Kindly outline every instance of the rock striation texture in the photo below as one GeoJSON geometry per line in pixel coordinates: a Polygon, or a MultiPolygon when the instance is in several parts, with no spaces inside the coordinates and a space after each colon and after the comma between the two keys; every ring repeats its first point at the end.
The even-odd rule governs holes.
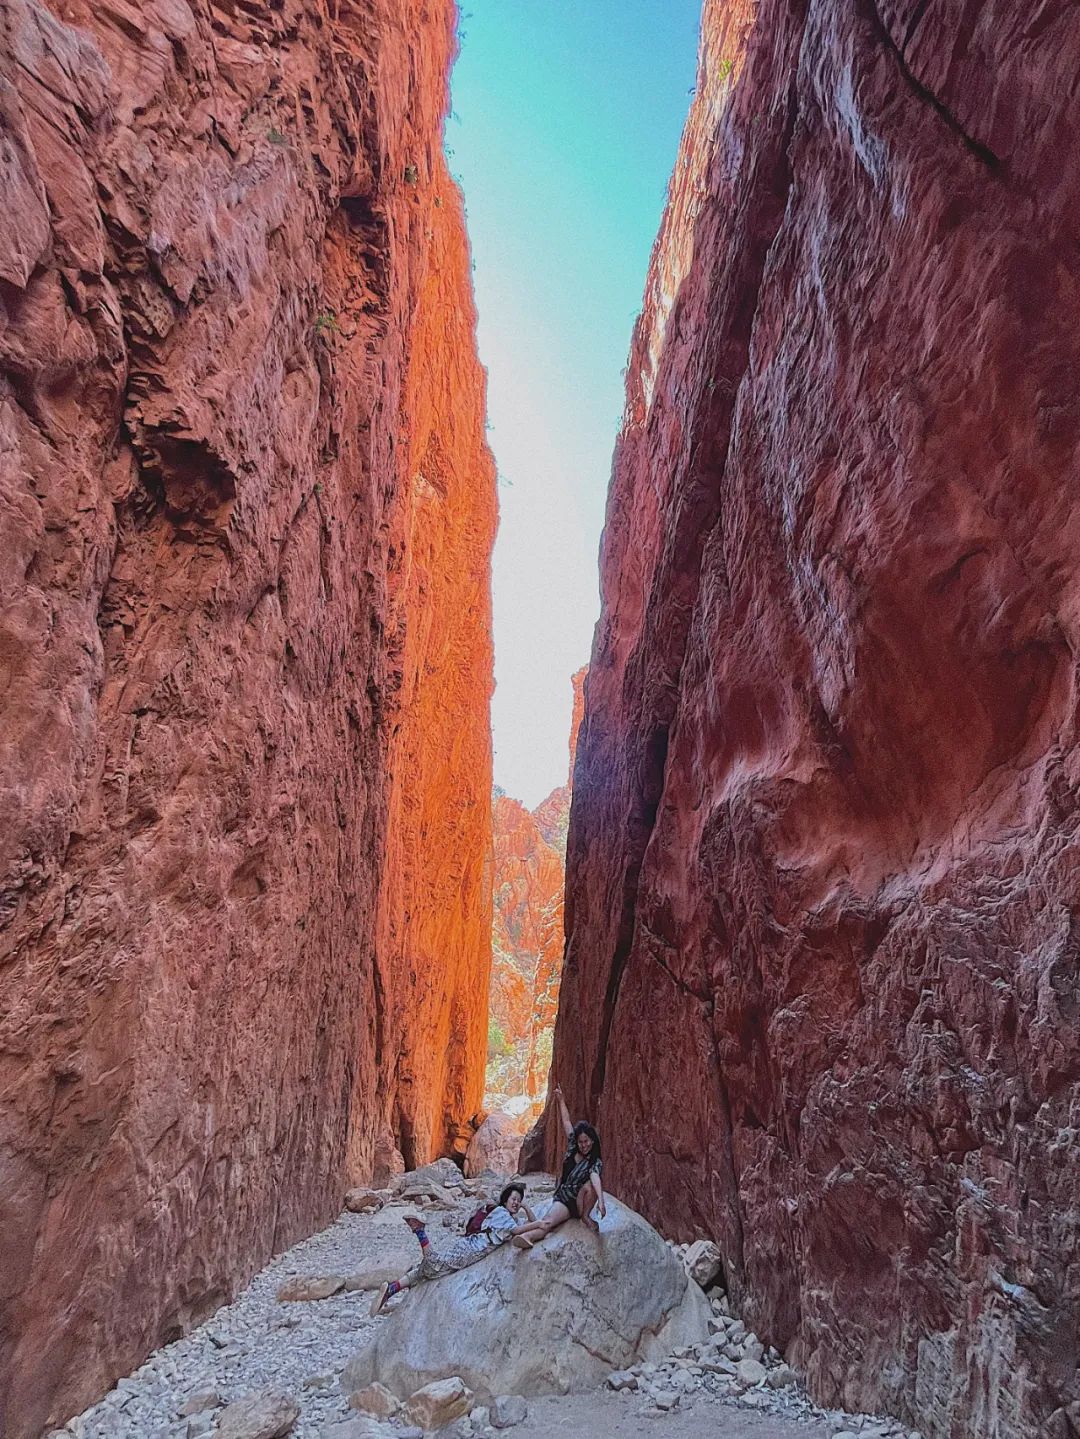
{"type": "Polygon", "coordinates": [[[1080,300],[1074,263],[1080,175],[1061,161],[1080,141],[1080,110],[1068,99],[1080,54],[1080,12],[1055,0],[820,2],[708,0],[698,83],[631,353],[625,425],[616,454],[602,554],[603,599],[577,761],[568,850],[567,948],[553,1066],[575,1110],[600,1124],[609,1186],[659,1224],[716,1239],[748,1324],[805,1370],[820,1399],[902,1414],[933,1439],[1080,1434],[1080,1148],[1080,934],[1076,703],[1080,300]]]}
{"type": "Polygon", "coordinates": [[[572,787],[572,769],[583,708],[583,687],[587,671],[583,668],[572,677],[574,697],[569,745],[571,775],[533,811],[497,790],[493,805],[494,859],[494,902],[491,983],[491,1029],[485,1103],[492,1109],[510,1104],[523,1123],[537,1116],[546,1090],[564,947],[563,916],[564,854],[572,787]]]}
{"type": "Polygon", "coordinates": [[[0,15],[3,211],[0,221],[0,489],[5,541],[0,561],[0,967],[0,1431],[20,1439],[80,1408],[149,1351],[209,1312],[273,1252],[337,1213],[345,1183],[430,1158],[480,1104],[490,925],[490,634],[487,575],[496,508],[460,201],[440,151],[453,18],[449,4],[357,0],[256,3],[9,0],[0,15]]]}

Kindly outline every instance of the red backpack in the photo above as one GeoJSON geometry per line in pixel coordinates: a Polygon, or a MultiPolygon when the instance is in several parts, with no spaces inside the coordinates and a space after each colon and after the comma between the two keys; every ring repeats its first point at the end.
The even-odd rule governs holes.
{"type": "Polygon", "coordinates": [[[485,1220],[498,1206],[494,1202],[480,1206],[468,1220],[465,1230],[466,1236],[479,1233],[485,1220]]]}

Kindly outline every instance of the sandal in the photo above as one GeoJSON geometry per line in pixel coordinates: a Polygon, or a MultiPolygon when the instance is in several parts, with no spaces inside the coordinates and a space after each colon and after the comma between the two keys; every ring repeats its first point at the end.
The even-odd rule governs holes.
{"type": "Polygon", "coordinates": [[[390,1283],[386,1280],[380,1287],[370,1307],[370,1316],[375,1317],[380,1313],[386,1301],[390,1287],[390,1283]]]}

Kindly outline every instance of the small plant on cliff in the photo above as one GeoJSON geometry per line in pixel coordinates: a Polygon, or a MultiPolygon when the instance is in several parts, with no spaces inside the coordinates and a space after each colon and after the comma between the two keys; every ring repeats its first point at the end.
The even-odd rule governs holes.
{"type": "Polygon", "coordinates": [[[331,310],[319,313],[316,317],[314,324],[314,332],[317,337],[330,334],[341,334],[340,328],[335,312],[331,310]]]}
{"type": "Polygon", "coordinates": [[[288,146],[288,141],[285,135],[275,128],[271,128],[267,133],[267,140],[272,144],[278,146],[288,146]]]}
{"type": "Polygon", "coordinates": [[[495,1019],[489,1019],[487,1051],[489,1060],[509,1054],[512,1048],[501,1027],[495,1019]]]}
{"type": "Polygon", "coordinates": [[[734,60],[730,58],[724,58],[719,62],[718,69],[718,77],[721,82],[726,81],[732,73],[734,66],[734,60]]]}
{"type": "Polygon", "coordinates": [[[405,166],[404,173],[404,179],[407,184],[414,186],[418,183],[419,177],[418,167],[414,163],[410,163],[405,166]]]}

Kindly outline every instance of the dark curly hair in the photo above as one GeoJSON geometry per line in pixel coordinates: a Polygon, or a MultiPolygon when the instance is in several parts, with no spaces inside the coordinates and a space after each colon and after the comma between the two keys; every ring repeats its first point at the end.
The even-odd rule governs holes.
{"type": "Polygon", "coordinates": [[[518,1182],[511,1182],[505,1186],[500,1194],[498,1202],[500,1206],[505,1207],[510,1195],[516,1192],[520,1195],[522,1200],[524,1200],[526,1191],[524,1183],[518,1182]]]}
{"type": "Polygon", "coordinates": [[[588,1156],[590,1162],[602,1160],[600,1137],[596,1129],[589,1123],[581,1121],[574,1125],[570,1142],[570,1151],[564,1164],[562,1179],[565,1179],[581,1158],[578,1151],[577,1144],[578,1137],[584,1132],[592,1141],[592,1147],[588,1156]]]}

